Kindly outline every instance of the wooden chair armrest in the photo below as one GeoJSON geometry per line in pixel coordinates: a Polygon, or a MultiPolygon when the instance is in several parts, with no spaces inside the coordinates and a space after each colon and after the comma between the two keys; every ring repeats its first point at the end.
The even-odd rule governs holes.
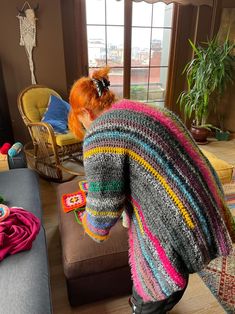
{"type": "Polygon", "coordinates": [[[49,133],[53,134],[54,136],[54,131],[52,127],[49,123],[43,122],[31,122],[26,124],[30,127],[38,126],[39,127],[44,127],[48,132],[49,133]]]}
{"type": "MultiPolygon", "coordinates": [[[[54,131],[52,127],[49,123],[43,122],[29,122],[31,123],[27,123],[28,128],[29,128],[32,135],[33,135],[33,131],[32,133],[34,127],[40,129],[40,127],[43,131],[43,132],[48,134],[48,137],[51,144],[55,147],[56,147],[56,140],[54,131]]],[[[32,137],[35,138],[35,136],[32,137]]]]}

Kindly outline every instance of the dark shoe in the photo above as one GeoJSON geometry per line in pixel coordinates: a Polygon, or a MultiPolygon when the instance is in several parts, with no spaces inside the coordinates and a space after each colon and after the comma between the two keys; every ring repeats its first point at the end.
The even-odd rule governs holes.
{"type": "Polygon", "coordinates": [[[133,297],[129,297],[128,302],[130,306],[132,309],[132,314],[141,314],[141,310],[137,310],[137,306],[135,305],[133,301],[133,297]]]}

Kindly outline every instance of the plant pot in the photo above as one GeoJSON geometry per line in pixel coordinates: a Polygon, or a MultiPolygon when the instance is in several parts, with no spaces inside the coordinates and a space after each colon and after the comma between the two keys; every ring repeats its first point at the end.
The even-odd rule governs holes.
{"type": "Polygon", "coordinates": [[[215,135],[216,139],[220,141],[228,141],[230,136],[230,132],[228,131],[222,131],[216,130],[215,135]]]}
{"type": "Polygon", "coordinates": [[[201,127],[194,126],[192,125],[190,129],[190,131],[193,137],[197,143],[203,145],[203,144],[207,144],[208,143],[207,138],[207,137],[209,133],[208,129],[201,127]]]}

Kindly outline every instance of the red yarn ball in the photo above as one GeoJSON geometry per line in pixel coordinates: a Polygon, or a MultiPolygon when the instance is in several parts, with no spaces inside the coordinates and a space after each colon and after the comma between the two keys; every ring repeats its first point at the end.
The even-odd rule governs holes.
{"type": "Polygon", "coordinates": [[[9,143],[4,143],[2,147],[0,148],[0,152],[1,154],[5,154],[6,155],[7,154],[9,149],[11,148],[11,144],[9,143]]]}

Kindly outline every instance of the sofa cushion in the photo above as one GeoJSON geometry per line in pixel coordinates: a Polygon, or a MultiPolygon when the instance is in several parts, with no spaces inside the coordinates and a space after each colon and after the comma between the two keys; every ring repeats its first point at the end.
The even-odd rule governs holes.
{"type": "Polygon", "coordinates": [[[80,143],[81,141],[79,139],[75,138],[74,134],[72,132],[68,131],[68,133],[64,134],[56,134],[56,144],[61,147],[64,146],[71,145],[76,143],[80,143]]]}
{"type": "MultiPolygon", "coordinates": [[[[27,251],[23,251],[16,254],[5,257],[0,263],[0,286],[1,296],[0,313],[22,314],[37,313],[49,314],[52,313],[47,254],[47,249],[44,229],[41,225],[40,231],[33,243],[32,248],[27,251]]],[[[41,219],[41,208],[38,177],[36,172],[27,168],[23,168],[0,172],[0,194],[3,196],[9,207],[17,206],[26,209],[41,219]]]]}
{"type": "Polygon", "coordinates": [[[0,313],[19,314],[39,313],[44,314],[49,314],[53,311],[51,309],[50,292],[47,256],[47,250],[45,240],[45,235],[42,227],[34,242],[32,248],[28,251],[21,252],[7,257],[0,263],[0,274],[1,308],[0,313]]]}
{"type": "Polygon", "coordinates": [[[201,149],[202,153],[204,154],[211,164],[212,166],[215,170],[222,184],[230,183],[232,179],[233,170],[233,166],[225,161],[220,159],[212,153],[205,150],[206,149],[201,149]]]}
{"type": "Polygon", "coordinates": [[[27,168],[18,168],[20,169],[9,170],[11,171],[0,172],[0,193],[3,197],[7,203],[7,207],[22,207],[35,215],[40,219],[42,218],[40,198],[39,192],[39,188],[38,177],[35,171],[27,168]]]}

